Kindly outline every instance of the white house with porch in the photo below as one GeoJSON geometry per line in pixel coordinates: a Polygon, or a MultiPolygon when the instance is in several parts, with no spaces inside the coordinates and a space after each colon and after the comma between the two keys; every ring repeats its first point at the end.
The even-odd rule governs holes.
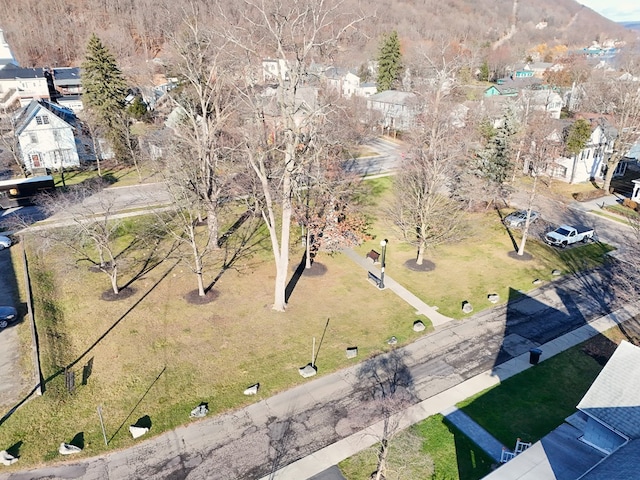
{"type": "MultiPolygon", "coordinates": [[[[552,177],[571,183],[580,183],[589,181],[593,179],[602,177],[605,164],[605,160],[613,151],[613,146],[617,133],[616,129],[607,123],[604,118],[590,120],[592,131],[589,139],[582,151],[571,157],[561,157],[555,160],[550,173],[552,177]]],[[[622,161],[614,175],[621,175],[625,166],[622,161]]]]}
{"type": "Polygon", "coordinates": [[[15,134],[18,139],[21,154],[26,170],[43,169],[58,170],[62,168],[69,168],[78,167],[80,163],[75,132],[75,117],[71,111],[60,107],[44,100],[34,100],[18,114],[15,124],[15,134]]]}

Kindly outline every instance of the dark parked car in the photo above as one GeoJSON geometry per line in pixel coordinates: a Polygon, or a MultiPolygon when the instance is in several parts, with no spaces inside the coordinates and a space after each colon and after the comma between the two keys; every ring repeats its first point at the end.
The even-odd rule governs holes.
{"type": "Polygon", "coordinates": [[[17,312],[15,308],[10,306],[0,306],[0,329],[4,329],[11,323],[15,322],[17,319],[17,312]]]}
{"type": "MultiPolygon", "coordinates": [[[[510,214],[505,217],[504,222],[507,225],[513,227],[523,227],[526,221],[527,211],[525,210],[520,210],[510,214]]],[[[532,223],[539,218],[539,213],[535,211],[531,211],[530,218],[530,223],[532,223]]]]}

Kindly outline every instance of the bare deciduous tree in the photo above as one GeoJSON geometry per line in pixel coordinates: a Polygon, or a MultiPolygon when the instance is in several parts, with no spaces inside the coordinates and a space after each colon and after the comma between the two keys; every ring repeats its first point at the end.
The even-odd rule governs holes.
{"type": "Polygon", "coordinates": [[[360,18],[341,10],[343,2],[334,0],[286,2],[279,0],[260,1],[248,0],[242,16],[233,11],[220,10],[229,27],[225,35],[242,51],[242,55],[249,59],[254,75],[247,74],[248,84],[242,91],[249,113],[245,120],[245,154],[262,190],[262,198],[258,206],[268,230],[276,266],[273,310],[284,311],[286,307],[285,287],[288,275],[291,226],[294,210],[294,193],[299,186],[297,181],[304,170],[304,166],[315,148],[312,142],[316,124],[323,121],[326,106],[319,101],[315,88],[304,86],[309,79],[308,70],[313,61],[325,57],[336,49],[339,40],[351,33],[360,18]],[[270,80],[278,86],[270,91],[260,88],[255,82],[255,74],[261,74],[263,55],[275,59],[277,71],[270,80]]]}
{"type": "Polygon", "coordinates": [[[551,165],[559,156],[563,152],[564,146],[562,142],[562,132],[558,123],[544,112],[533,112],[527,123],[524,142],[524,149],[525,163],[528,167],[528,174],[533,177],[526,206],[527,214],[522,234],[522,238],[517,253],[520,257],[524,254],[525,247],[529,232],[531,212],[536,198],[538,181],[547,174],[551,165]]]}
{"type": "Polygon", "coordinates": [[[395,201],[389,212],[392,220],[407,242],[417,247],[416,264],[422,265],[426,249],[448,241],[461,238],[462,220],[458,203],[451,198],[450,184],[460,163],[466,157],[465,114],[453,107],[456,96],[456,75],[460,66],[460,53],[445,43],[440,47],[440,51],[424,56],[421,69],[427,76],[427,80],[420,90],[419,103],[419,114],[416,120],[416,126],[409,134],[410,150],[394,180],[395,186],[395,201]]]}
{"type": "Polygon", "coordinates": [[[95,184],[91,187],[77,186],[64,193],[46,194],[39,198],[38,202],[50,216],[58,214],[61,218],[62,226],[52,229],[32,228],[28,230],[41,236],[45,242],[53,242],[61,244],[75,252],[81,260],[89,262],[109,277],[113,294],[117,295],[121,289],[118,284],[119,266],[119,255],[124,248],[116,242],[120,235],[121,221],[115,218],[115,193],[103,190],[101,185],[95,184]]]}
{"type": "Polygon", "coordinates": [[[195,8],[185,16],[183,30],[173,38],[173,47],[179,59],[173,69],[181,85],[170,96],[178,118],[173,129],[177,145],[171,160],[180,164],[189,177],[172,175],[167,177],[168,183],[177,182],[176,188],[181,191],[186,187],[191,189],[198,206],[205,211],[211,246],[217,248],[219,232],[219,213],[224,195],[229,195],[230,183],[234,172],[231,140],[228,134],[228,123],[234,107],[233,89],[228,80],[233,71],[230,63],[233,57],[228,55],[224,39],[199,25],[198,12],[195,8]]]}

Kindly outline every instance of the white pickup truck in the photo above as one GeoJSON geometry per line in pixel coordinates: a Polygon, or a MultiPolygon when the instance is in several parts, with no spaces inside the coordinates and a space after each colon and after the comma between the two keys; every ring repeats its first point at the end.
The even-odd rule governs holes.
{"type": "Polygon", "coordinates": [[[546,234],[545,241],[550,245],[565,247],[568,245],[576,243],[581,241],[584,242],[594,238],[595,234],[595,230],[589,227],[580,225],[574,226],[563,225],[555,230],[546,234]]]}

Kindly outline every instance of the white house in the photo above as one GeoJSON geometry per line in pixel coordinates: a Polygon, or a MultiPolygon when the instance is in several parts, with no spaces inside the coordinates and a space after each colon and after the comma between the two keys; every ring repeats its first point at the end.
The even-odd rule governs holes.
{"type": "Polygon", "coordinates": [[[415,104],[417,97],[414,93],[391,90],[387,90],[371,96],[367,99],[367,108],[381,114],[381,122],[383,129],[398,130],[407,130],[414,125],[416,112],[415,104]]]}
{"type": "Polygon", "coordinates": [[[339,91],[342,97],[349,98],[353,96],[368,98],[377,92],[377,84],[374,82],[362,82],[359,76],[351,71],[334,67],[331,67],[324,72],[326,84],[328,88],[339,91]]]}
{"type": "Polygon", "coordinates": [[[520,93],[519,101],[524,105],[528,105],[532,110],[547,112],[551,118],[559,119],[563,105],[562,97],[557,93],[550,89],[523,89],[520,93]]]}
{"type": "MultiPolygon", "coordinates": [[[[618,132],[613,127],[608,124],[604,118],[591,118],[590,121],[592,130],[590,138],[581,152],[571,157],[561,157],[555,160],[551,173],[552,177],[571,183],[579,183],[602,177],[605,164],[605,160],[613,151],[613,145],[618,132]]],[[[623,173],[616,171],[615,175],[623,173]]],[[[620,170],[625,166],[619,166],[620,170]]]]}
{"type": "Polygon", "coordinates": [[[44,100],[34,100],[19,113],[15,123],[15,134],[18,138],[20,150],[25,168],[29,171],[40,168],[55,170],[62,168],[78,167],[80,163],[75,132],[75,115],[69,110],[62,108],[44,100]]]}
{"type": "Polygon", "coordinates": [[[289,76],[288,71],[288,66],[286,61],[282,59],[265,59],[262,61],[263,75],[263,81],[267,82],[279,79],[284,80],[288,80],[289,76]]]}

